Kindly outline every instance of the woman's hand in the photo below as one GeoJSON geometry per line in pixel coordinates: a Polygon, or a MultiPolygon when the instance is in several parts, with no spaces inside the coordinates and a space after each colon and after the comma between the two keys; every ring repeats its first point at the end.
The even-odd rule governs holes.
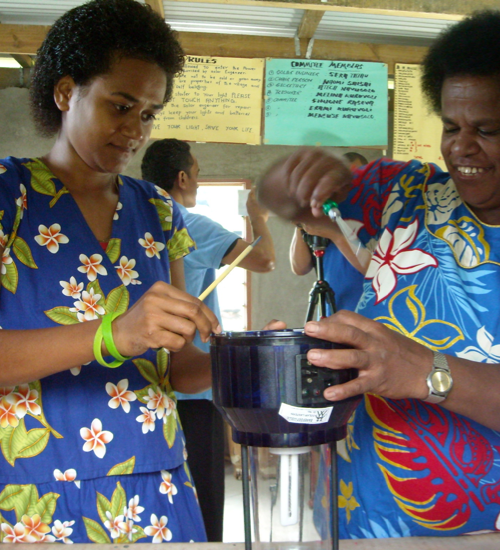
{"type": "Polygon", "coordinates": [[[389,329],[382,324],[348,311],[340,311],[330,317],[317,322],[310,322],[305,325],[305,334],[347,346],[348,349],[315,349],[308,351],[307,358],[313,365],[335,369],[354,368],[358,370],[358,378],[343,384],[325,389],[324,398],[335,401],[369,392],[388,398],[395,399],[413,398],[424,399],[428,396],[426,378],[430,371],[433,363],[433,354],[431,350],[389,329]]]}
{"type": "Polygon", "coordinates": [[[258,187],[258,201],[282,218],[297,222],[308,222],[323,215],[322,206],[325,201],[330,198],[338,202],[345,199],[349,191],[352,177],[349,169],[342,159],[332,156],[321,149],[303,148],[298,150],[289,157],[273,166],[261,180],[258,187]]]}
{"type": "Polygon", "coordinates": [[[160,280],[152,286],[130,309],[113,322],[113,335],[116,347],[122,355],[135,356],[140,355],[150,348],[165,348],[172,351],[179,351],[186,343],[193,340],[196,330],[198,330],[202,341],[207,341],[212,332],[220,332],[221,328],[218,320],[215,315],[203,302],[181,290],[160,280]]]}

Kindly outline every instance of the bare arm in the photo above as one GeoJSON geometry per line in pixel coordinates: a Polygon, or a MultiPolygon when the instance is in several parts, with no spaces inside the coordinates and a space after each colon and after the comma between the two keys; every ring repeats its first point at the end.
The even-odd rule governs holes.
{"type": "MultiPolygon", "coordinates": [[[[308,335],[346,345],[349,349],[308,351],[308,359],[312,364],[333,369],[354,368],[358,369],[358,378],[347,383],[329,388],[324,393],[325,398],[335,401],[368,392],[392,399],[425,399],[429,393],[426,380],[433,363],[432,351],[419,343],[389,329],[382,324],[352,312],[341,311],[326,319],[306,324],[305,330],[308,335]]],[[[500,430],[500,365],[480,363],[446,355],[453,379],[453,387],[447,398],[439,405],[449,410],[465,416],[495,430],[500,430]]]]}
{"type": "Polygon", "coordinates": [[[314,265],[310,249],[306,242],[303,240],[302,231],[299,227],[296,227],[291,242],[289,255],[292,272],[297,275],[302,276],[308,274],[313,269],[314,265]]]}
{"type": "MultiPolygon", "coordinates": [[[[258,204],[255,197],[255,193],[252,189],[247,200],[247,208],[248,214],[252,228],[253,236],[252,241],[261,236],[261,240],[238,266],[254,272],[268,272],[273,270],[275,266],[275,251],[272,237],[267,225],[268,215],[268,211],[258,204]]],[[[223,263],[227,265],[236,259],[250,243],[239,238],[233,249],[223,258],[223,263]]]]}
{"type": "MultiPolygon", "coordinates": [[[[220,330],[215,315],[203,304],[191,296],[163,282],[157,282],[125,313],[113,322],[113,333],[116,346],[120,354],[135,356],[142,354],[149,348],[164,347],[171,350],[178,350],[192,339],[197,329],[205,340],[212,331],[220,330]]],[[[36,380],[86,363],[94,359],[93,348],[94,337],[101,320],[96,320],[78,324],[44,329],[22,330],[0,330],[0,386],[12,386],[36,380]]],[[[107,356],[107,351],[103,345],[103,354],[107,356]]]]}

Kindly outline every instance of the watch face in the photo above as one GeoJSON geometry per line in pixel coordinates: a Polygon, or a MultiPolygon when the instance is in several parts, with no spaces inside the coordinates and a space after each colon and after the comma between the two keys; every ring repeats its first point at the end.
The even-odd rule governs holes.
{"type": "Polygon", "coordinates": [[[452,380],[450,375],[448,372],[441,370],[436,370],[431,377],[431,383],[435,391],[439,393],[446,393],[451,387],[452,380]]]}

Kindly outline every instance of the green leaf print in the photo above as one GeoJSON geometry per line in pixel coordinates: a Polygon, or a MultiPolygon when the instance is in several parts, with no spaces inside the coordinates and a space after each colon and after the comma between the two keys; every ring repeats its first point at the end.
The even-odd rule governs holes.
{"type": "Polygon", "coordinates": [[[110,239],[106,248],[106,253],[110,261],[114,264],[119,259],[121,251],[121,239],[114,238],[110,239]]]}
{"type": "Polygon", "coordinates": [[[52,522],[53,515],[56,509],[57,501],[60,495],[56,493],[46,493],[35,503],[31,502],[29,509],[27,514],[32,518],[37,513],[40,517],[42,522],[48,524],[52,522]]]}
{"type": "Polygon", "coordinates": [[[153,198],[148,200],[156,207],[160,222],[163,231],[167,231],[171,229],[172,225],[172,210],[170,206],[161,199],[153,199],[153,198]]]}
{"type": "Polygon", "coordinates": [[[104,307],[107,313],[124,313],[128,309],[129,301],[129,292],[123,284],[111,290],[106,299],[104,307]]]}
{"type": "Polygon", "coordinates": [[[190,481],[191,482],[185,482],[185,485],[192,487],[192,478],[191,473],[189,469],[187,461],[185,460],[183,464],[184,465],[184,469],[187,476],[190,481]]]}
{"type": "Polygon", "coordinates": [[[168,242],[169,258],[170,262],[185,256],[187,249],[196,245],[187,231],[187,228],[183,228],[182,230],[176,231],[172,239],[168,242]]]}
{"type": "Polygon", "coordinates": [[[111,501],[111,513],[114,518],[122,514],[123,514],[124,510],[127,506],[127,499],[125,491],[118,481],[116,488],[113,493],[111,501]]]}
{"type": "Polygon", "coordinates": [[[0,276],[0,282],[3,287],[7,290],[13,294],[15,294],[17,289],[18,281],[18,271],[16,266],[14,262],[8,264],[3,264],[3,266],[6,270],[6,272],[0,276]]]}
{"type": "Polygon", "coordinates": [[[97,507],[98,513],[100,518],[103,523],[108,520],[106,513],[107,511],[111,512],[111,503],[105,496],[98,492],[97,493],[97,507]]]}
{"type": "Polygon", "coordinates": [[[132,361],[136,366],[143,377],[147,380],[153,384],[160,385],[160,379],[157,371],[155,365],[151,361],[143,359],[136,359],[132,361]]]}
{"type": "Polygon", "coordinates": [[[129,475],[133,473],[135,465],[135,455],[128,460],[118,464],[111,468],[107,474],[107,476],[124,475],[129,475]]]}
{"type": "Polygon", "coordinates": [[[29,267],[34,269],[38,269],[38,268],[34,260],[29,246],[23,238],[16,236],[12,246],[12,250],[18,259],[25,265],[29,267]]]}
{"type": "Polygon", "coordinates": [[[138,525],[139,524],[134,524],[134,529],[137,529],[137,532],[132,534],[132,541],[129,541],[128,536],[124,542],[124,543],[131,542],[135,542],[140,539],[142,538],[146,538],[147,536],[144,532],[143,528],[138,525]]]}
{"type": "Polygon", "coordinates": [[[93,520],[89,518],[82,516],[86,529],[87,535],[92,542],[100,544],[109,544],[112,542],[108,535],[104,529],[100,524],[93,520]]]}
{"type": "Polygon", "coordinates": [[[7,485],[0,495],[0,509],[7,511],[15,510],[16,519],[19,523],[23,515],[27,513],[32,503],[38,502],[38,492],[35,485],[28,484],[30,485],[7,485]]]}
{"type": "Polygon", "coordinates": [[[53,179],[54,177],[45,165],[40,160],[36,159],[33,161],[27,162],[25,165],[27,169],[31,172],[31,185],[34,190],[39,193],[53,197],[53,198],[50,202],[50,207],[53,207],[62,194],[68,193],[68,190],[64,187],[57,191],[53,179]]]}
{"type": "Polygon", "coordinates": [[[51,427],[46,419],[43,411],[42,398],[42,391],[41,382],[38,380],[31,382],[29,384],[30,389],[37,391],[38,396],[35,402],[40,406],[41,411],[39,415],[33,415],[30,411],[28,414],[39,421],[45,428],[49,430],[52,435],[57,438],[61,439],[64,437],[51,427]]]}
{"type": "Polygon", "coordinates": [[[69,307],[63,306],[58,306],[44,312],[50,319],[59,324],[63,325],[67,325],[78,324],[79,322],[77,315],[77,312],[71,311],[69,307]]]}
{"type": "Polygon", "coordinates": [[[162,347],[157,353],[157,364],[159,377],[161,382],[163,382],[166,376],[169,358],[169,353],[162,347]]]}
{"type": "Polygon", "coordinates": [[[176,413],[172,412],[172,413],[164,418],[165,422],[163,424],[163,433],[169,447],[172,448],[174,444],[176,434],[178,427],[177,417],[176,413]]]}
{"type": "MultiPolygon", "coordinates": [[[[46,428],[36,428],[30,430],[24,434],[20,435],[20,438],[22,435],[22,440],[19,444],[20,446],[16,458],[29,458],[40,454],[45,448],[48,442],[50,435],[50,430],[46,428]]],[[[16,428],[15,433],[19,431],[21,424],[16,428]]]]}
{"type": "Polygon", "coordinates": [[[148,392],[150,388],[154,390],[156,387],[156,385],[151,384],[140,390],[135,390],[134,392],[136,395],[138,400],[146,405],[147,401],[145,400],[145,396],[148,396],[148,392]]]}

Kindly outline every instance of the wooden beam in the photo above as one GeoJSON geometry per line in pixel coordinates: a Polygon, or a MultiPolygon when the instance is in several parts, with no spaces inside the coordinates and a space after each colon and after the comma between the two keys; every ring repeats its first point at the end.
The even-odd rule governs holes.
{"type": "Polygon", "coordinates": [[[163,1],[161,0],[145,0],[145,3],[151,7],[153,11],[154,11],[159,14],[162,18],[163,19],[165,19],[165,14],[164,10],[163,1]]]}
{"type": "Polygon", "coordinates": [[[33,25],[14,25],[0,24],[0,53],[17,54],[22,54],[35,55],[50,28],[49,26],[33,25]]]}
{"type": "Polygon", "coordinates": [[[28,55],[24,54],[12,54],[12,57],[24,68],[29,68],[33,67],[34,63],[34,59],[28,55]]]}
{"type": "MultiPolygon", "coordinates": [[[[263,40],[261,36],[250,36],[184,32],[179,34],[179,38],[184,50],[187,55],[201,55],[248,58],[296,58],[295,47],[293,38],[267,37],[263,40]]],[[[424,47],[415,47],[396,45],[372,44],[366,44],[325,40],[315,40],[313,59],[349,60],[368,61],[387,63],[389,73],[393,75],[395,63],[420,63],[428,49],[424,47]]],[[[307,39],[301,39],[301,49],[305,52],[307,45],[307,39]]]]}
{"type": "Polygon", "coordinates": [[[317,10],[305,10],[302,16],[301,22],[298,29],[297,34],[298,37],[301,38],[309,39],[313,37],[322,18],[325,12],[317,10]]]}
{"type": "MultiPolygon", "coordinates": [[[[264,58],[268,57],[281,58],[296,58],[295,47],[293,38],[269,37],[236,35],[180,32],[178,37],[187,55],[201,55],[249,58],[264,58]]],[[[396,45],[370,44],[324,40],[316,40],[314,46],[314,59],[350,60],[384,62],[389,65],[389,73],[393,73],[394,63],[420,63],[428,48],[396,45]]],[[[49,28],[44,26],[10,25],[0,25],[0,53],[35,55],[49,28]]],[[[301,39],[302,52],[307,49],[307,39],[301,39]]]]}

